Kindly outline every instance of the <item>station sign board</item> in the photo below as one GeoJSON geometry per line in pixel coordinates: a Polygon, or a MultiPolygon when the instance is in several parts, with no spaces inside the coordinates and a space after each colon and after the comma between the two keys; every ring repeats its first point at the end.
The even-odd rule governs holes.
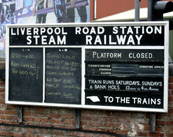
{"type": "Polygon", "coordinates": [[[6,70],[6,104],[27,105],[64,107],[111,110],[139,111],[156,112],[167,112],[168,102],[168,66],[169,28],[168,22],[126,22],[122,23],[87,23],[73,24],[35,25],[7,25],[6,70]]]}

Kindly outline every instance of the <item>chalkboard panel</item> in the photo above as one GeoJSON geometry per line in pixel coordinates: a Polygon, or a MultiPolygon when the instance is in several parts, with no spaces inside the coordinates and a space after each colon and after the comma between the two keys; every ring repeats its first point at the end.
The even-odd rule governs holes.
{"type": "Polygon", "coordinates": [[[81,48],[46,48],[45,55],[45,102],[50,103],[56,103],[75,104],[80,104],[81,102],[81,48]]]}
{"type": "Polygon", "coordinates": [[[43,49],[41,48],[10,48],[9,51],[9,100],[12,101],[24,101],[29,102],[27,101],[36,102],[42,102],[42,95],[43,85],[42,87],[43,79],[42,75],[43,71],[43,49]]]}

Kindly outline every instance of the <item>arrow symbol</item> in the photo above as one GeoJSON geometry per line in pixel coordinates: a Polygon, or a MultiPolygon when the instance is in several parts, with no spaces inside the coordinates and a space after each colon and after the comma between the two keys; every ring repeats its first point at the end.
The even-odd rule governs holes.
{"type": "Polygon", "coordinates": [[[90,101],[94,102],[100,102],[100,98],[99,100],[98,96],[89,96],[85,98],[92,100],[90,101]]]}

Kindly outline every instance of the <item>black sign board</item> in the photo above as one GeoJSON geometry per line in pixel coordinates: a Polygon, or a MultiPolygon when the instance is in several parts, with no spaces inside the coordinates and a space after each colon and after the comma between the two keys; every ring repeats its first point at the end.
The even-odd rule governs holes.
{"type": "Polygon", "coordinates": [[[45,102],[54,103],[62,103],[77,104],[81,104],[81,49],[79,48],[46,48],[45,59],[45,102]]]}
{"type": "Polygon", "coordinates": [[[9,77],[10,75],[9,84],[9,100],[16,101],[23,101],[38,102],[42,102],[42,95],[43,85],[42,87],[43,79],[42,75],[43,71],[43,61],[42,63],[43,55],[43,50],[40,48],[12,48],[10,49],[9,50],[9,77]]]}
{"type": "Polygon", "coordinates": [[[67,25],[61,26],[48,26],[42,27],[38,26],[34,27],[28,26],[30,27],[11,27],[9,30],[9,42],[11,46],[16,46],[16,45],[20,46],[29,45],[62,45],[66,46],[77,45],[91,45],[89,46],[96,45],[114,46],[131,45],[142,45],[146,46],[148,45],[163,46],[164,44],[164,26],[158,25],[150,25],[152,26],[146,25],[141,25],[139,24],[136,26],[127,25],[129,26],[111,25],[104,26],[106,25],[97,26],[95,25],[93,26],[85,24],[78,26],[71,26],[67,25]]]}
{"type": "Polygon", "coordinates": [[[9,51],[10,58],[9,61],[9,78],[10,76],[9,83],[9,100],[14,101],[38,102],[44,101],[48,103],[58,103],[81,104],[81,57],[80,59],[81,53],[81,48],[45,48],[45,60],[43,60],[43,48],[10,48],[9,51]],[[43,89],[45,90],[45,97],[43,97],[43,89]],[[44,78],[45,83],[43,88],[43,80],[44,78]],[[44,61],[44,66],[42,65],[44,61]],[[44,72],[42,71],[44,67],[44,72]]]}
{"type": "Polygon", "coordinates": [[[164,72],[163,60],[164,56],[164,51],[155,49],[156,50],[136,49],[123,49],[125,50],[119,49],[86,49],[86,88],[85,93],[86,91],[86,104],[91,105],[104,105],[119,106],[123,106],[130,107],[128,106],[147,108],[147,107],[154,108],[163,108],[163,90],[164,84],[163,80],[164,72]],[[151,95],[148,97],[146,96],[151,95]]]}
{"type": "Polygon", "coordinates": [[[130,22],[126,23],[93,23],[77,24],[33,25],[7,25],[6,83],[6,103],[10,104],[48,106],[63,107],[85,108],[94,109],[120,110],[137,111],[160,112],[167,112],[168,84],[168,33],[169,31],[167,22],[130,22]]]}

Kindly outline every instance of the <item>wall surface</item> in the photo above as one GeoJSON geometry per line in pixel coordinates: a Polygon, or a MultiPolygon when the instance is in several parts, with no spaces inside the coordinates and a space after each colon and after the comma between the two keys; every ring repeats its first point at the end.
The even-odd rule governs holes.
{"type": "MultiPolygon", "coordinates": [[[[135,8],[135,0],[96,0],[97,1],[96,8],[96,19],[102,18],[108,16],[122,12],[130,10],[135,8]]],[[[95,0],[90,0],[90,19],[91,21],[94,20],[94,2],[95,0]]],[[[142,0],[140,4],[141,9],[142,8],[147,7],[147,0],[142,0]]]]}
{"type": "Polygon", "coordinates": [[[78,137],[135,137],[133,136],[142,137],[173,137],[173,77],[169,77],[169,109],[168,113],[156,113],[156,132],[154,133],[150,132],[150,113],[126,112],[115,111],[93,110],[81,110],[81,128],[76,130],[75,125],[75,109],[57,108],[47,108],[41,107],[23,106],[23,122],[19,123],[18,120],[18,106],[8,105],[5,104],[5,82],[2,78],[0,81],[0,136],[15,137],[58,137],[56,136],[65,137],[73,136],[78,137]]]}
{"type": "MultiPolygon", "coordinates": [[[[96,0],[96,20],[97,19],[105,17],[119,13],[130,10],[135,9],[135,0],[96,0]]],[[[95,0],[90,0],[90,19],[91,21],[95,20],[94,17],[94,2],[95,0]]],[[[148,5],[148,0],[141,0],[140,3],[140,8],[146,8],[148,5]]],[[[168,0],[161,0],[164,1],[168,1],[168,0]]],[[[173,0],[169,0],[170,1],[173,1],[173,0]]]]}

